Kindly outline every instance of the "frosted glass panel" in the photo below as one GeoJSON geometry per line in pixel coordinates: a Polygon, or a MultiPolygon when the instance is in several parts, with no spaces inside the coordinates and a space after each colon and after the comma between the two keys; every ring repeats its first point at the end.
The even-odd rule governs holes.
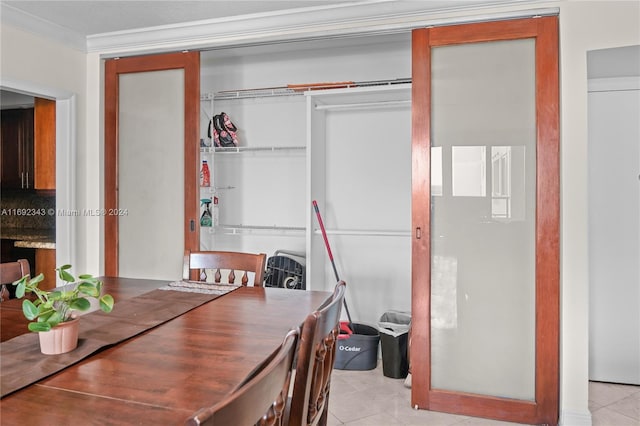
{"type": "Polygon", "coordinates": [[[124,277],[174,280],[181,278],[184,244],[184,69],[125,74],[121,74],[119,80],[119,142],[118,165],[119,205],[126,213],[119,217],[119,274],[124,277]]]}
{"type": "Polygon", "coordinates": [[[432,49],[432,152],[438,149],[442,175],[435,186],[443,186],[432,199],[431,339],[432,357],[431,388],[534,401],[535,391],[535,197],[536,192],[535,43],[533,39],[520,40],[439,47],[432,49]]]}

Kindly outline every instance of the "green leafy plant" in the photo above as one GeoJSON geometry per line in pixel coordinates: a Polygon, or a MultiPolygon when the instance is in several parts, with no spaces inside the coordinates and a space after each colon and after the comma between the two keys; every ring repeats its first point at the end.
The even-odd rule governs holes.
{"type": "Polygon", "coordinates": [[[100,310],[108,313],[113,309],[114,301],[113,297],[108,294],[101,295],[103,282],[89,274],[79,275],[77,280],[69,271],[72,265],[64,265],[56,268],[59,278],[67,283],[76,285],[70,288],[60,287],[50,290],[39,289],[39,284],[45,278],[42,273],[32,279],[26,275],[12,284],[16,286],[16,297],[21,298],[30,293],[36,294],[35,300],[25,299],[22,305],[23,314],[29,320],[28,329],[34,332],[48,331],[59,323],[73,320],[72,311],[87,311],[90,307],[89,297],[99,301],[100,310]]]}

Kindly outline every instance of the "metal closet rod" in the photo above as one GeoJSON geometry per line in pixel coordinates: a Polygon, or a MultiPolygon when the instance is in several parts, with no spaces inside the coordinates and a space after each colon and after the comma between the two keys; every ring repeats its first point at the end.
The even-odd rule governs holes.
{"type": "MultiPolygon", "coordinates": [[[[363,236],[399,236],[403,237],[407,236],[411,236],[411,231],[385,230],[339,230],[335,229],[331,230],[327,229],[325,233],[332,235],[340,235],[363,236]]],[[[314,234],[321,235],[321,231],[318,229],[314,229],[314,234]]]]}
{"type": "MultiPolygon", "coordinates": [[[[304,227],[281,226],[275,225],[271,226],[253,225],[242,225],[222,224],[217,226],[218,229],[226,230],[224,233],[231,234],[236,234],[249,232],[260,232],[264,231],[275,232],[294,232],[299,233],[305,231],[304,227]]],[[[209,232],[216,232],[213,228],[209,232]]]]}
{"type": "Polygon", "coordinates": [[[298,150],[306,150],[306,146],[277,146],[261,147],[241,146],[236,147],[214,147],[216,148],[209,147],[207,148],[209,153],[213,152],[218,153],[232,153],[251,152],[264,151],[273,152],[277,151],[298,150]]]}
{"type": "Polygon", "coordinates": [[[398,100],[396,101],[388,101],[366,102],[359,103],[339,104],[324,104],[316,105],[316,110],[341,109],[349,109],[374,108],[396,106],[403,106],[411,104],[411,100],[398,100]]]}

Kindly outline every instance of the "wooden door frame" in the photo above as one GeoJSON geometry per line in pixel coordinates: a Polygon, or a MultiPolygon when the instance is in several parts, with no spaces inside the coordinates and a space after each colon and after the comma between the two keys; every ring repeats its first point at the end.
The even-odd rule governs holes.
{"type": "MultiPolygon", "coordinates": [[[[185,193],[184,206],[185,220],[184,227],[185,249],[197,250],[199,246],[198,205],[197,200],[198,182],[199,124],[200,96],[200,53],[195,51],[110,59],[105,61],[105,186],[104,202],[106,211],[118,211],[118,135],[119,75],[129,73],[184,69],[184,171],[185,193]]],[[[104,230],[105,276],[119,276],[119,258],[118,254],[119,236],[118,216],[106,214],[104,218],[104,230]]]]}
{"type": "Polygon", "coordinates": [[[34,188],[40,190],[56,190],[56,100],[52,100],[38,97],[34,97],[34,188]]]}
{"type": "Polygon", "coordinates": [[[412,224],[414,231],[412,239],[412,335],[411,350],[412,390],[411,403],[413,407],[515,422],[556,425],[559,417],[559,221],[559,100],[558,43],[558,19],[554,16],[490,22],[414,30],[412,38],[413,47],[412,68],[412,224]],[[431,303],[431,234],[430,212],[431,208],[430,155],[431,113],[431,47],[466,43],[520,39],[536,38],[536,145],[537,149],[536,174],[536,238],[535,401],[527,401],[435,389],[431,389],[431,337],[430,333],[431,303]]]}

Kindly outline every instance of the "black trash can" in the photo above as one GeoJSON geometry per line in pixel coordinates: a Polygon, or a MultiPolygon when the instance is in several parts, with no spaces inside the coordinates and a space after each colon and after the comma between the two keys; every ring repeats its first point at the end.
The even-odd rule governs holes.
{"type": "Polygon", "coordinates": [[[384,376],[392,378],[404,378],[407,376],[409,367],[407,352],[408,342],[408,336],[411,320],[411,316],[409,312],[393,311],[388,311],[381,316],[378,324],[382,354],[383,370],[384,376]]]}

